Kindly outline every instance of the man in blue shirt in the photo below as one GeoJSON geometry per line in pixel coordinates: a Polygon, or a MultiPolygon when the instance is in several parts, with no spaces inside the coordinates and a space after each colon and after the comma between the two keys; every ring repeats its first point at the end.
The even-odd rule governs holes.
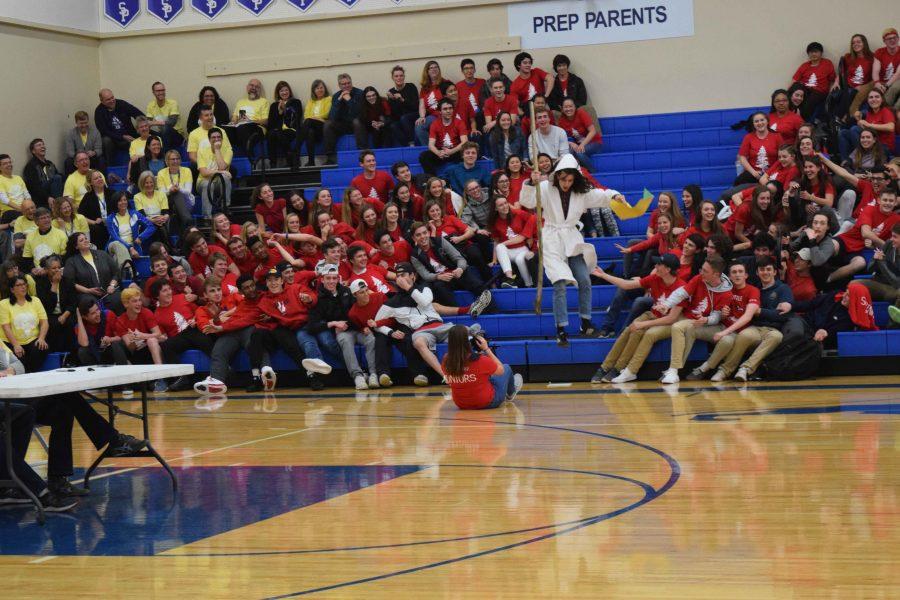
{"type": "Polygon", "coordinates": [[[445,171],[445,178],[452,189],[460,195],[464,195],[464,189],[466,181],[477,180],[482,187],[489,187],[491,179],[491,172],[489,168],[477,163],[479,151],[479,146],[477,142],[468,141],[462,147],[462,162],[451,166],[445,171]]]}
{"type": "Polygon", "coordinates": [[[356,139],[357,149],[362,150],[369,147],[367,132],[361,117],[364,98],[362,90],[353,86],[352,80],[349,74],[341,73],[337,79],[339,90],[332,97],[332,105],[327,119],[323,128],[323,136],[324,152],[326,156],[326,165],[336,165],[336,146],[338,137],[352,132],[356,139]]]}

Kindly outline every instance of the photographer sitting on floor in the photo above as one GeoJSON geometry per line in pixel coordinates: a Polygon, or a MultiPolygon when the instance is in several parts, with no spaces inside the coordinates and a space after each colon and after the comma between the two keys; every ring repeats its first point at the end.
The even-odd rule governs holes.
{"type": "Polygon", "coordinates": [[[506,401],[512,401],[523,386],[523,380],[521,374],[513,374],[511,367],[501,362],[490,348],[482,331],[474,332],[470,338],[470,329],[462,325],[455,325],[450,328],[447,339],[448,351],[442,362],[445,378],[450,387],[453,401],[461,409],[490,409],[499,407],[506,401]]]}

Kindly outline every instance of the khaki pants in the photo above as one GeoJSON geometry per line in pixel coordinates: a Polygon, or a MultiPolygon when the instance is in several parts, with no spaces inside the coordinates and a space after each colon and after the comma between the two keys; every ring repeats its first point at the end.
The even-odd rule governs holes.
{"type": "Polygon", "coordinates": [[[644,333],[633,354],[627,364],[627,368],[633,373],[637,374],[650,352],[654,344],[657,342],[671,337],[672,325],[658,325],[649,328],[644,333]]]}
{"type": "MultiPolygon", "coordinates": [[[[620,334],[609,353],[607,355],[602,364],[603,369],[608,370],[614,367],[620,371],[625,368],[647,330],[632,331],[630,327],[626,327],[620,334]]],[[[647,311],[635,319],[634,322],[651,320],[656,318],[651,311],[647,311]]]]}
{"type": "Polygon", "coordinates": [[[848,116],[852,118],[855,112],[860,108],[861,104],[867,100],[868,93],[874,88],[874,82],[869,82],[869,83],[861,85],[856,88],[857,92],[848,109],[848,116]]]}
{"type": "Polygon", "coordinates": [[[776,349],[782,340],[782,333],[775,328],[749,326],[738,333],[733,346],[721,367],[728,377],[737,370],[739,362],[750,348],[756,348],[753,352],[740,366],[747,370],[749,374],[754,373],[763,359],[776,349]]]}
{"type": "MultiPolygon", "coordinates": [[[[677,322],[672,326],[671,337],[672,337],[670,367],[677,370],[682,369],[694,344],[697,339],[709,342],[713,341],[713,336],[724,328],[722,325],[708,325],[696,326],[691,319],[684,319],[677,322]]],[[[727,338],[723,338],[717,345],[725,343],[727,338]]]]}
{"type": "Polygon", "coordinates": [[[857,281],[869,290],[873,301],[886,301],[894,304],[900,307],[900,290],[889,285],[870,279],[857,281]]]}
{"type": "Polygon", "coordinates": [[[900,79],[898,79],[886,90],[885,99],[886,104],[896,109],[900,108],[900,79]]]}

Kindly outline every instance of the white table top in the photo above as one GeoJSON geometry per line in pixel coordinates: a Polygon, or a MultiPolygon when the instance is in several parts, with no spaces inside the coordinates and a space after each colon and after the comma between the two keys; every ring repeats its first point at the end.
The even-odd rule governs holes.
{"type": "Polygon", "coordinates": [[[0,399],[13,399],[34,398],[43,396],[123,385],[194,374],[194,366],[187,364],[165,364],[163,365],[134,365],[63,368],[54,370],[0,378],[0,399]]]}

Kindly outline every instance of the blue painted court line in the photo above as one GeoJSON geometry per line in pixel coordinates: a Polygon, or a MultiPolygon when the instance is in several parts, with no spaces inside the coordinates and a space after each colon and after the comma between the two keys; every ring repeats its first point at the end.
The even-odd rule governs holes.
{"type": "Polygon", "coordinates": [[[693,415],[692,420],[704,422],[735,421],[745,416],[794,415],[844,413],[858,412],[863,414],[878,415],[900,415],[900,403],[875,404],[867,403],[865,404],[857,404],[799,407],[787,407],[746,411],[702,413],[693,415]]]}

